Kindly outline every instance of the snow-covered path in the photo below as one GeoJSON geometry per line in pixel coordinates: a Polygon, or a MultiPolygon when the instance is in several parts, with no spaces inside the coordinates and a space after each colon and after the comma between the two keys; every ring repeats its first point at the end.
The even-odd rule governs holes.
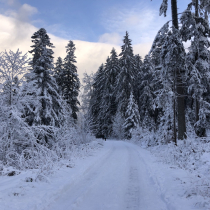
{"type": "Polygon", "coordinates": [[[64,189],[59,195],[57,199],[46,208],[46,210],[119,210],[123,210],[127,209],[131,210],[135,210],[139,209],[144,210],[172,210],[173,208],[167,204],[158,189],[148,171],[147,165],[142,158],[141,148],[127,142],[119,141],[108,141],[105,145],[106,150],[87,170],[72,183],[66,187],[64,189]]]}

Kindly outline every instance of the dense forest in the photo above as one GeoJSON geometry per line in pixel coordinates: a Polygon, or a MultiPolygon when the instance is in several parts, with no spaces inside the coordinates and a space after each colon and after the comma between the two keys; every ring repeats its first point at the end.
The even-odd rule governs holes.
{"type": "MultiPolygon", "coordinates": [[[[84,81],[85,85],[85,91],[83,100],[83,104],[87,104],[86,111],[86,117],[90,130],[97,136],[105,136],[109,138],[131,139],[133,130],[140,127],[147,131],[156,133],[159,138],[158,142],[154,140],[153,144],[173,142],[177,143],[177,139],[186,139],[189,132],[193,133],[199,137],[206,137],[210,122],[210,110],[209,61],[209,37],[210,33],[208,17],[208,8],[209,2],[195,0],[190,3],[185,11],[181,13],[179,20],[180,28],[178,25],[178,18],[176,1],[172,1],[172,21],[167,22],[158,32],[155,38],[150,51],[143,60],[138,54],[134,56],[131,40],[127,31],[123,41],[122,50],[119,56],[113,48],[105,63],[101,65],[95,75],[85,75],[84,81]],[[191,43],[189,47],[185,49],[183,44],[186,42],[191,43]]],[[[166,16],[167,6],[167,0],[164,0],[160,9],[160,15],[164,13],[166,16]]]]}

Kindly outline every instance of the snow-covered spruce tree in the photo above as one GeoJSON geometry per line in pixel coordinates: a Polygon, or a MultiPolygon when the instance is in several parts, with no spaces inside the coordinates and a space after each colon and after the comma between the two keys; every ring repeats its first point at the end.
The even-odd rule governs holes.
{"type": "Polygon", "coordinates": [[[19,168],[20,164],[19,160],[21,155],[25,149],[31,148],[36,143],[36,139],[30,126],[26,123],[24,121],[22,112],[26,99],[21,97],[21,86],[23,81],[22,76],[27,72],[29,59],[28,59],[26,53],[24,56],[18,49],[16,52],[10,51],[9,52],[5,51],[0,54],[0,80],[2,85],[0,87],[0,160],[5,164],[13,166],[19,168]]]}
{"type": "Polygon", "coordinates": [[[141,82],[142,78],[142,64],[143,64],[141,56],[140,57],[138,53],[137,55],[134,56],[135,61],[136,73],[135,72],[136,76],[134,88],[134,96],[138,106],[140,107],[138,102],[139,98],[139,88],[138,88],[141,82]]]}
{"type": "Polygon", "coordinates": [[[61,57],[58,57],[57,62],[55,64],[54,75],[54,79],[55,77],[58,87],[58,91],[61,96],[63,95],[63,62],[61,57]]]}
{"type": "Polygon", "coordinates": [[[155,82],[154,73],[154,66],[152,63],[151,59],[147,54],[141,67],[141,71],[139,77],[138,75],[139,80],[138,89],[139,94],[138,98],[138,102],[140,117],[140,124],[144,129],[155,130],[156,128],[155,124],[157,124],[158,123],[156,118],[157,118],[155,111],[155,109],[157,109],[155,105],[155,99],[156,95],[154,89],[156,81],[155,82]]]}
{"type": "Polygon", "coordinates": [[[116,99],[114,93],[115,89],[116,77],[119,73],[119,69],[118,58],[117,54],[114,48],[113,48],[110,56],[107,60],[104,68],[105,74],[105,81],[103,95],[101,104],[102,110],[101,116],[102,114],[103,118],[102,124],[103,122],[102,128],[102,132],[104,136],[109,137],[112,135],[112,127],[113,119],[115,115],[117,110],[117,106],[116,99]]]}
{"type": "Polygon", "coordinates": [[[163,109],[164,114],[162,118],[162,124],[161,128],[163,136],[167,142],[172,140],[176,142],[176,89],[177,91],[176,85],[181,85],[177,81],[177,69],[181,70],[180,75],[183,74],[183,69],[185,62],[185,53],[183,45],[181,41],[180,32],[176,28],[172,26],[172,30],[169,30],[169,25],[167,22],[163,27],[158,33],[153,43],[152,50],[151,48],[150,54],[152,54],[157,48],[160,53],[160,61],[161,67],[159,76],[162,83],[162,89],[159,90],[156,98],[156,102],[158,105],[158,107],[163,109]]]}
{"type": "Polygon", "coordinates": [[[103,96],[104,91],[105,79],[104,65],[102,64],[99,68],[94,77],[93,90],[90,101],[90,104],[88,112],[88,117],[89,121],[88,123],[91,130],[96,137],[103,135],[102,133],[102,129],[101,127],[103,118],[102,117],[102,112],[101,104],[103,96]]]}
{"type": "Polygon", "coordinates": [[[110,61],[110,59],[108,55],[106,62],[104,66],[104,74],[103,83],[104,83],[101,90],[101,95],[100,108],[100,112],[98,116],[98,125],[100,129],[100,132],[103,136],[108,137],[109,130],[111,130],[111,125],[110,127],[111,121],[108,117],[110,115],[108,114],[110,110],[109,110],[111,103],[110,105],[109,94],[109,90],[107,87],[107,79],[108,79],[106,74],[106,70],[109,69],[110,61]]]}
{"type": "Polygon", "coordinates": [[[132,130],[136,128],[139,123],[140,117],[137,104],[136,105],[135,100],[133,94],[134,93],[131,93],[127,107],[127,109],[125,115],[125,121],[123,125],[124,131],[124,135],[126,139],[130,139],[132,136],[132,130]]]}
{"type": "Polygon", "coordinates": [[[79,93],[80,83],[77,72],[77,67],[75,66],[76,60],[75,52],[76,48],[75,49],[75,45],[71,39],[66,47],[66,52],[67,54],[65,58],[64,59],[63,81],[63,97],[64,99],[70,107],[72,111],[72,116],[76,121],[77,117],[77,113],[79,110],[78,105],[80,105],[78,98],[79,93]]]}
{"type": "Polygon", "coordinates": [[[182,14],[181,19],[182,26],[180,30],[181,32],[183,41],[191,40],[191,45],[187,54],[186,59],[187,73],[186,71],[188,86],[188,91],[189,95],[188,100],[189,101],[188,106],[190,110],[189,112],[191,120],[194,125],[196,134],[201,137],[206,135],[206,129],[209,128],[209,123],[207,123],[207,118],[209,117],[210,107],[210,100],[209,96],[210,92],[209,85],[209,72],[210,74],[209,62],[210,54],[208,49],[210,46],[209,38],[210,36],[210,31],[207,13],[203,13],[203,9],[205,10],[206,7],[209,6],[209,1],[200,1],[196,0],[189,4],[187,10],[182,14]],[[194,6],[195,14],[193,8],[194,6]]]}
{"type": "MultiPolygon", "coordinates": [[[[133,50],[131,45],[131,41],[129,38],[128,33],[127,31],[123,41],[125,43],[121,46],[122,51],[119,56],[120,56],[119,61],[120,70],[116,80],[116,90],[115,88],[116,101],[118,104],[118,110],[123,114],[121,115],[125,118],[125,113],[126,113],[130,97],[130,96],[134,94],[134,87],[136,75],[135,58],[134,60],[133,50]]],[[[126,115],[127,119],[129,115],[126,115]]]]}
{"type": "MultiPolygon", "coordinates": [[[[178,139],[185,139],[186,137],[186,131],[185,112],[185,95],[184,97],[185,91],[185,83],[183,77],[183,73],[181,69],[176,69],[176,78],[175,83],[176,81],[177,85],[175,85],[177,94],[176,100],[177,104],[177,115],[178,133],[178,139]]],[[[177,0],[171,0],[172,21],[172,26],[178,30],[179,30],[178,21],[177,2],[177,0]]],[[[164,12],[164,16],[166,16],[166,14],[168,6],[168,0],[163,0],[163,1],[160,8],[160,14],[161,16],[164,12]]]]}
{"type": "Polygon", "coordinates": [[[26,119],[29,125],[34,127],[36,130],[37,139],[38,137],[40,143],[50,147],[53,145],[54,140],[54,128],[61,126],[61,120],[63,115],[62,110],[60,99],[56,82],[53,76],[53,52],[51,48],[54,47],[45,29],[41,27],[41,29],[34,33],[32,37],[32,41],[34,44],[30,52],[32,54],[33,58],[30,64],[31,68],[29,73],[25,74],[26,80],[27,81],[24,88],[25,96],[29,98],[28,102],[25,105],[25,113],[26,119]]]}

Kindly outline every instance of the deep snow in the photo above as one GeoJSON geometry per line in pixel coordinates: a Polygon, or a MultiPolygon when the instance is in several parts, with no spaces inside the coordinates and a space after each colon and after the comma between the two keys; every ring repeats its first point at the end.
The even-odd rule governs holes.
{"type": "Polygon", "coordinates": [[[180,210],[209,209],[204,204],[203,198],[199,197],[187,197],[186,191],[193,186],[187,180],[193,180],[193,175],[185,170],[175,168],[168,164],[157,162],[157,158],[148,151],[128,142],[122,141],[110,141],[104,142],[103,148],[101,142],[93,144],[91,151],[79,158],[74,156],[68,168],[65,163],[62,167],[57,167],[55,173],[49,176],[47,182],[25,182],[25,178],[33,176],[34,171],[21,172],[21,174],[12,177],[4,176],[0,176],[0,209],[3,210],[91,210],[123,210],[127,209],[134,210],[180,210]]]}

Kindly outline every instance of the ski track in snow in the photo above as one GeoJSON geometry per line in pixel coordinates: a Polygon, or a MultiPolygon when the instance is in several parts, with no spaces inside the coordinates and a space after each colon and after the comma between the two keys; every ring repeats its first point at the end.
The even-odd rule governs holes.
{"type": "Polygon", "coordinates": [[[43,209],[45,210],[119,210],[173,210],[174,208],[168,204],[164,197],[158,184],[151,176],[145,162],[141,157],[141,155],[135,145],[121,141],[106,141],[107,152],[102,156],[82,175],[77,178],[74,182],[67,186],[60,192],[58,196],[50,205],[43,209]]]}

